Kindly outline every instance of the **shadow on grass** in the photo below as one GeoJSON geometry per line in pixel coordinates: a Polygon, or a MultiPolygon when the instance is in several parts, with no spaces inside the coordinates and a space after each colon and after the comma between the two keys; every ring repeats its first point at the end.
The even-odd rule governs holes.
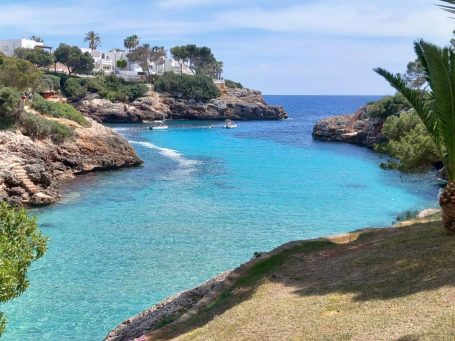
{"type": "Polygon", "coordinates": [[[169,339],[181,335],[206,324],[219,315],[251,297],[263,281],[278,282],[292,288],[296,294],[304,296],[314,296],[335,293],[347,293],[354,294],[354,301],[387,300],[406,296],[423,291],[430,291],[445,286],[453,286],[455,282],[455,236],[448,236],[439,222],[416,225],[412,227],[401,229],[387,229],[364,234],[356,241],[349,244],[338,245],[328,241],[312,241],[289,249],[256,264],[237,280],[233,286],[223,291],[217,299],[189,320],[179,324],[175,323],[149,334],[150,339],[169,339]]]}

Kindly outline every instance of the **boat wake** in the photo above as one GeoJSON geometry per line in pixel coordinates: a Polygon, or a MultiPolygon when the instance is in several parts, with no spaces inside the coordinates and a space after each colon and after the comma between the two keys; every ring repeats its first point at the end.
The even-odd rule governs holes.
{"type": "Polygon", "coordinates": [[[174,160],[178,162],[181,167],[187,169],[191,169],[200,162],[189,159],[184,156],[179,152],[175,150],[169,148],[165,148],[157,146],[149,142],[141,141],[128,141],[132,144],[139,145],[149,149],[156,150],[160,154],[164,156],[174,160]]]}

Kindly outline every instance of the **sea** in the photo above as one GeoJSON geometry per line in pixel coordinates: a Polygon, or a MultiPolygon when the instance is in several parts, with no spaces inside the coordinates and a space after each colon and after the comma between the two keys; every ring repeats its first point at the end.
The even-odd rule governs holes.
{"type": "Polygon", "coordinates": [[[140,167],[82,175],[62,186],[63,201],[48,207],[29,211],[37,217],[41,231],[50,238],[46,255],[32,266],[28,274],[30,285],[26,292],[9,303],[0,306],[9,320],[3,340],[100,340],[119,323],[171,295],[193,287],[221,272],[231,269],[252,258],[255,252],[270,250],[288,241],[332,235],[365,227],[387,227],[402,213],[436,206],[439,187],[434,174],[406,174],[379,168],[386,159],[368,149],[352,145],[314,141],[311,136],[313,124],[319,119],[332,115],[353,112],[366,103],[380,98],[373,96],[265,96],[268,103],[284,106],[290,116],[288,120],[238,122],[238,129],[223,129],[222,122],[196,121],[170,121],[168,131],[150,131],[145,124],[111,125],[114,129],[127,138],[145,163],[140,167]]]}

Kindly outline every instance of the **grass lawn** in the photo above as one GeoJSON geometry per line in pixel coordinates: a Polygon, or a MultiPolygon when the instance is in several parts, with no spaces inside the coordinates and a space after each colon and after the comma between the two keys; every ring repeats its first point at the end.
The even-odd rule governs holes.
{"type": "Polygon", "coordinates": [[[299,244],[257,263],[246,271],[217,298],[188,320],[171,323],[147,335],[148,340],[168,339],[183,340],[408,340],[455,340],[455,236],[448,236],[440,222],[415,223],[405,228],[385,229],[364,233],[356,241],[346,244],[336,244],[330,241],[311,241],[299,244]]]}

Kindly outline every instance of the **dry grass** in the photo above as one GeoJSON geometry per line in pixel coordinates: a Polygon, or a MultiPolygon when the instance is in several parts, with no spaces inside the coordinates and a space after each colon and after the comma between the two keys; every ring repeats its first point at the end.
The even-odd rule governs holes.
{"type": "Polygon", "coordinates": [[[149,334],[147,339],[204,340],[433,340],[455,340],[455,236],[448,236],[439,222],[412,225],[406,228],[380,230],[364,234],[356,241],[349,244],[339,245],[328,242],[312,242],[292,248],[253,267],[230,288],[204,310],[185,322],[171,324],[149,334]]]}

